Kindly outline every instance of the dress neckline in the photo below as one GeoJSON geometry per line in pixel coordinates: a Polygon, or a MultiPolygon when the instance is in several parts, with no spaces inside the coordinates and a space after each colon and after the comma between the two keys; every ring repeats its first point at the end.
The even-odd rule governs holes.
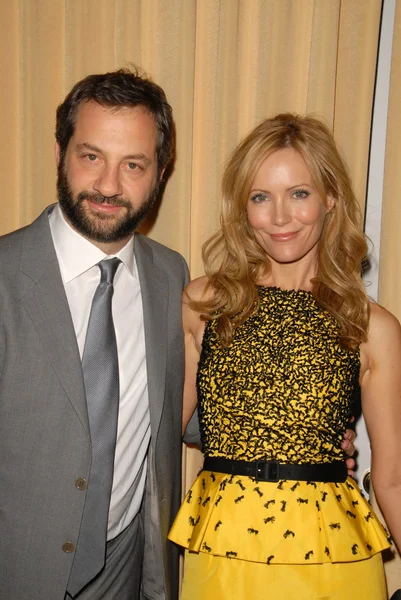
{"type": "Polygon", "coordinates": [[[262,290],[269,291],[276,294],[289,295],[304,295],[311,296],[313,295],[311,290],[297,289],[284,289],[278,286],[271,286],[256,284],[257,288],[262,290]]]}

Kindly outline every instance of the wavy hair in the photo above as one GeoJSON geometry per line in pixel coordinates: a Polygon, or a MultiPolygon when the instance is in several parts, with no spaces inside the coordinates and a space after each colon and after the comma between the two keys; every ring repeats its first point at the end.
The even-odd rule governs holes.
{"type": "Polygon", "coordinates": [[[301,155],[309,169],[313,180],[324,203],[330,195],[334,200],[334,207],[326,216],[318,246],[316,275],[312,280],[312,293],[319,305],[334,316],[339,328],[339,341],[345,347],[356,349],[361,342],[366,341],[369,318],[369,304],[361,276],[362,263],[367,253],[367,244],[361,228],[361,213],[353,191],[347,169],[340,155],[331,132],[319,119],[310,116],[302,117],[295,114],[285,113],[263,121],[234,150],[226,166],[222,182],[222,202],[220,222],[220,230],[203,245],[203,257],[208,283],[208,289],[213,292],[204,296],[205,300],[191,302],[191,306],[201,313],[203,320],[217,319],[217,331],[224,346],[230,344],[235,329],[245,321],[258,307],[257,281],[269,274],[271,269],[270,262],[265,252],[256,240],[254,233],[248,222],[246,208],[253,181],[259,168],[266,158],[278,150],[291,148],[301,155]]]}

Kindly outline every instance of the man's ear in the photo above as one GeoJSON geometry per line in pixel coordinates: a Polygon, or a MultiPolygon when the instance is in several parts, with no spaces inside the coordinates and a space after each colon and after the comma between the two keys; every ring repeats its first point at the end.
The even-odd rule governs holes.
{"type": "Polygon", "coordinates": [[[166,167],[164,167],[161,171],[159,177],[159,182],[157,183],[161,183],[162,179],[163,181],[163,176],[166,169],[166,167]]]}
{"type": "Polygon", "coordinates": [[[60,157],[61,153],[59,144],[57,143],[59,142],[55,142],[54,148],[56,164],[58,166],[60,162],[60,157]]]}

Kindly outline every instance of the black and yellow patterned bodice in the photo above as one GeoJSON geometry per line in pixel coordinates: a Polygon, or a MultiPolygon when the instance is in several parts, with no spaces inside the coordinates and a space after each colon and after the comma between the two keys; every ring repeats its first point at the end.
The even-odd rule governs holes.
{"type": "Polygon", "coordinates": [[[206,455],[246,460],[259,460],[271,458],[287,463],[317,463],[343,459],[343,452],[340,447],[344,431],[350,415],[351,400],[358,380],[360,363],[359,352],[345,349],[337,342],[338,328],[332,316],[320,308],[310,292],[287,290],[269,287],[258,287],[260,305],[256,313],[237,329],[230,347],[223,348],[215,331],[216,321],[207,322],[198,372],[197,385],[203,450],[206,455]]]}
{"type": "MultiPolygon", "coordinates": [[[[223,348],[216,333],[216,321],[209,321],[206,326],[197,377],[199,414],[205,455],[252,461],[272,458],[285,463],[317,463],[344,460],[341,443],[358,380],[360,365],[359,351],[346,350],[338,342],[338,328],[334,319],[318,305],[310,292],[258,287],[260,307],[236,332],[231,346],[223,348]]],[[[351,478],[339,483],[289,480],[261,481],[251,477],[202,470],[189,490],[169,534],[170,539],[194,552],[267,564],[315,564],[359,561],[367,558],[389,546],[386,533],[356,484],[351,478]]]]}

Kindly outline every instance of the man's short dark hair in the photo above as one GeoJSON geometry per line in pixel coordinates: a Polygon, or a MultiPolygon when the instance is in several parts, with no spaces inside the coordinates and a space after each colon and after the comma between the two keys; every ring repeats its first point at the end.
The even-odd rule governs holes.
{"type": "Polygon", "coordinates": [[[168,103],[163,89],[152,81],[138,69],[121,69],[110,73],[89,75],[75,85],[57,109],[56,122],[56,139],[60,147],[61,157],[65,154],[69,141],[73,135],[78,108],[83,103],[93,101],[103,106],[116,109],[126,107],[142,106],[154,117],[158,132],[157,141],[157,156],[159,172],[168,165],[173,156],[174,150],[175,133],[171,107],[168,103]]]}

